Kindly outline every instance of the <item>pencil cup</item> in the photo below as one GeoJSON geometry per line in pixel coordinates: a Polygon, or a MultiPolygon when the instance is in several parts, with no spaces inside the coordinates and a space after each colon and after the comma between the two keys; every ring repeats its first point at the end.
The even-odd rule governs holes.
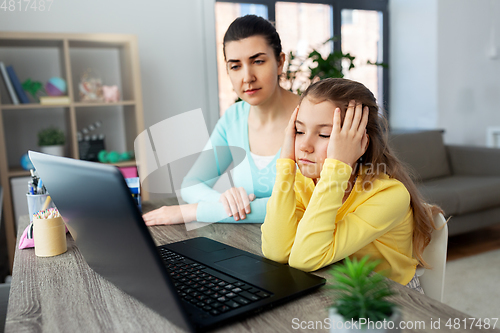
{"type": "Polygon", "coordinates": [[[27,197],[28,209],[30,217],[30,222],[34,221],[33,220],[33,215],[40,211],[43,208],[47,201],[49,201],[48,206],[44,208],[46,209],[51,208],[56,208],[56,207],[51,199],[50,201],[49,195],[48,193],[44,194],[29,194],[28,192],[27,197]]]}
{"type": "Polygon", "coordinates": [[[55,256],[63,253],[67,251],[65,225],[63,219],[60,217],[45,219],[35,219],[33,225],[33,234],[36,256],[45,257],[55,256]]]}

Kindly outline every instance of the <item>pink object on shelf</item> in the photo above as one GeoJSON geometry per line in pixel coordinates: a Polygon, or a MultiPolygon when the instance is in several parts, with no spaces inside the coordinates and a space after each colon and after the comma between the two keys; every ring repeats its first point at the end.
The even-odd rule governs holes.
{"type": "Polygon", "coordinates": [[[137,167],[135,166],[131,166],[129,167],[119,167],[119,168],[122,173],[124,178],[133,178],[138,177],[137,167]]]}
{"type": "Polygon", "coordinates": [[[33,224],[30,224],[24,231],[20,239],[19,244],[19,249],[30,248],[34,247],[34,240],[32,234],[32,230],[33,224]],[[28,233],[29,231],[31,235],[29,236],[28,237],[28,233]]]}
{"type": "Polygon", "coordinates": [[[120,94],[118,88],[118,86],[114,85],[112,86],[104,86],[102,87],[104,100],[106,102],[118,102],[120,94]]]}

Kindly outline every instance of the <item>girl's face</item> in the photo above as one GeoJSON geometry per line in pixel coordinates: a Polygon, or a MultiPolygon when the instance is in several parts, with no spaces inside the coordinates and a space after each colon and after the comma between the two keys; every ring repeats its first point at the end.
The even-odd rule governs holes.
{"type": "Polygon", "coordinates": [[[318,103],[314,103],[306,97],[301,103],[296,121],[295,154],[296,162],[302,174],[308,178],[317,179],[319,178],[325,160],[327,156],[327,150],[333,125],[334,110],[338,106],[329,101],[325,101],[318,103]]]}
{"type": "Polygon", "coordinates": [[[253,36],[241,40],[228,42],[225,46],[226,60],[227,69],[233,88],[239,97],[251,105],[258,105],[268,101],[276,91],[279,86],[277,77],[282,73],[284,59],[278,63],[276,59],[272,48],[262,36],[253,36]]]}

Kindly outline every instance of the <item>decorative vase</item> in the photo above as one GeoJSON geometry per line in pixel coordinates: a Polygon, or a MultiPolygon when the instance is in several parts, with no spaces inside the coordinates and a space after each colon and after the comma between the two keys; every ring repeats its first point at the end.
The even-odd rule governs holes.
{"type": "Polygon", "coordinates": [[[58,156],[64,156],[64,145],[54,145],[50,146],[41,146],[40,149],[41,152],[46,154],[58,156]]]}
{"type": "Polygon", "coordinates": [[[329,308],[330,329],[330,333],[351,333],[355,332],[364,333],[371,333],[394,332],[400,332],[401,313],[399,309],[395,308],[391,317],[384,321],[379,321],[375,322],[367,320],[364,322],[369,325],[364,328],[361,328],[360,323],[352,320],[346,320],[342,315],[338,314],[336,308],[329,308]]]}

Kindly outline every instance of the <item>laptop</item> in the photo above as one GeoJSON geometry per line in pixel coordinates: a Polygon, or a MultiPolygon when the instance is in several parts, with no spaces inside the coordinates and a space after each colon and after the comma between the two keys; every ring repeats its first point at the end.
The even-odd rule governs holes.
{"type": "Polygon", "coordinates": [[[115,166],[55,156],[29,151],[29,156],[55,204],[65,219],[74,236],[76,244],[87,263],[93,270],[179,327],[188,331],[205,331],[275,306],[303,295],[325,284],[325,279],[316,276],[204,237],[198,237],[157,247],[119,169],[115,166]]]}

